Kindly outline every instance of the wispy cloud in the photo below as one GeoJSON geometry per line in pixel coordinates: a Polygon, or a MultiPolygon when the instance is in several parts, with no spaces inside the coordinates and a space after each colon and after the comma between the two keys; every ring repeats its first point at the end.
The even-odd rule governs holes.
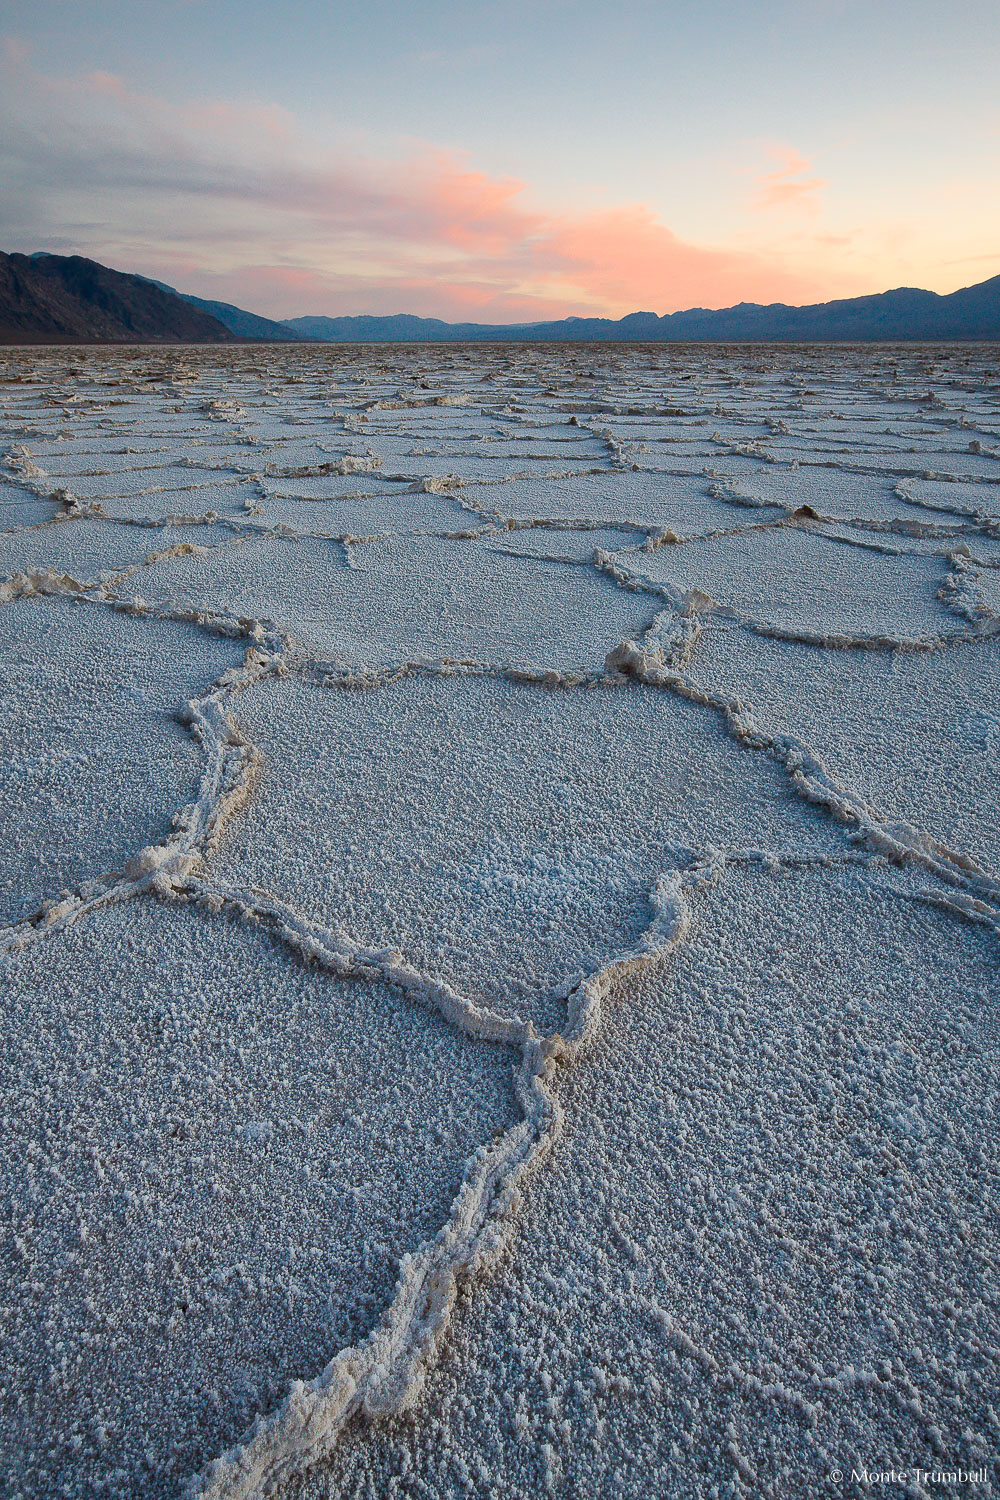
{"type": "Polygon", "coordinates": [[[812,163],[789,145],[771,147],[769,153],[778,164],[773,170],[759,175],[756,179],[758,191],[752,206],[759,210],[782,210],[814,215],[821,211],[820,190],[829,185],[827,180],[811,175],[812,163]]]}
{"type": "MultiPolygon", "coordinates": [[[[401,144],[395,156],[324,146],[309,140],[291,115],[266,103],[211,100],[176,104],[136,89],[118,75],[102,72],[61,79],[39,72],[16,47],[6,53],[0,199],[8,231],[25,248],[71,249],[181,282],[184,289],[246,301],[273,314],[409,310],[440,315],[509,318],[715,305],[741,300],[804,299],[816,285],[758,252],[692,244],[680,239],[645,204],[622,204],[584,213],[541,203],[525,181],[478,172],[460,152],[401,144]]],[[[822,184],[800,178],[809,165],[792,153],[765,181],[770,194],[806,195],[822,184]]]]}

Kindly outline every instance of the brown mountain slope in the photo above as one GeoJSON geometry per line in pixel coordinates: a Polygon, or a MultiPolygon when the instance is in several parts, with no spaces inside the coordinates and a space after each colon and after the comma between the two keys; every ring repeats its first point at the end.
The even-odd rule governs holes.
{"type": "Polygon", "coordinates": [[[233,342],[236,338],[218,319],[138,276],[116,271],[82,257],[7,255],[0,252],[0,343],[174,342],[233,342]]]}

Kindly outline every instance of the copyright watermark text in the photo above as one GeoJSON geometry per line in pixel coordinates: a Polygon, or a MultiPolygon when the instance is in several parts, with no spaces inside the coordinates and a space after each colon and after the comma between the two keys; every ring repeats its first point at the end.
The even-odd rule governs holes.
{"type": "Polygon", "coordinates": [[[986,1466],[973,1469],[955,1468],[926,1469],[917,1466],[905,1468],[870,1468],[862,1466],[848,1469],[835,1468],[830,1473],[830,1478],[835,1484],[849,1481],[869,1486],[892,1484],[915,1484],[929,1487],[946,1485],[987,1484],[988,1470],[986,1466]]]}

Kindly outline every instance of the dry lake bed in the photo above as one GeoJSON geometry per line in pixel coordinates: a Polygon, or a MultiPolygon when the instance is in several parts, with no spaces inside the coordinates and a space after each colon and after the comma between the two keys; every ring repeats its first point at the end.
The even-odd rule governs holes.
{"type": "Polygon", "coordinates": [[[5,1497],[351,1498],[990,1495],[1000,1451],[1000,1032],[1000,375],[993,347],[249,346],[8,349],[0,353],[0,1492],[5,1497]]]}

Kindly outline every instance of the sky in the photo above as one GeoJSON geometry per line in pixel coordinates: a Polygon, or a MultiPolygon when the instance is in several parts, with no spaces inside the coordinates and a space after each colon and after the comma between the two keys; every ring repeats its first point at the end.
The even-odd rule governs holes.
{"type": "Polygon", "coordinates": [[[946,293],[1000,272],[1000,2],[985,0],[682,0],[284,0],[3,0],[0,21],[0,249],[82,254],[275,317],[397,312],[494,322],[730,305],[740,301],[810,302],[910,285],[946,293]]]}

